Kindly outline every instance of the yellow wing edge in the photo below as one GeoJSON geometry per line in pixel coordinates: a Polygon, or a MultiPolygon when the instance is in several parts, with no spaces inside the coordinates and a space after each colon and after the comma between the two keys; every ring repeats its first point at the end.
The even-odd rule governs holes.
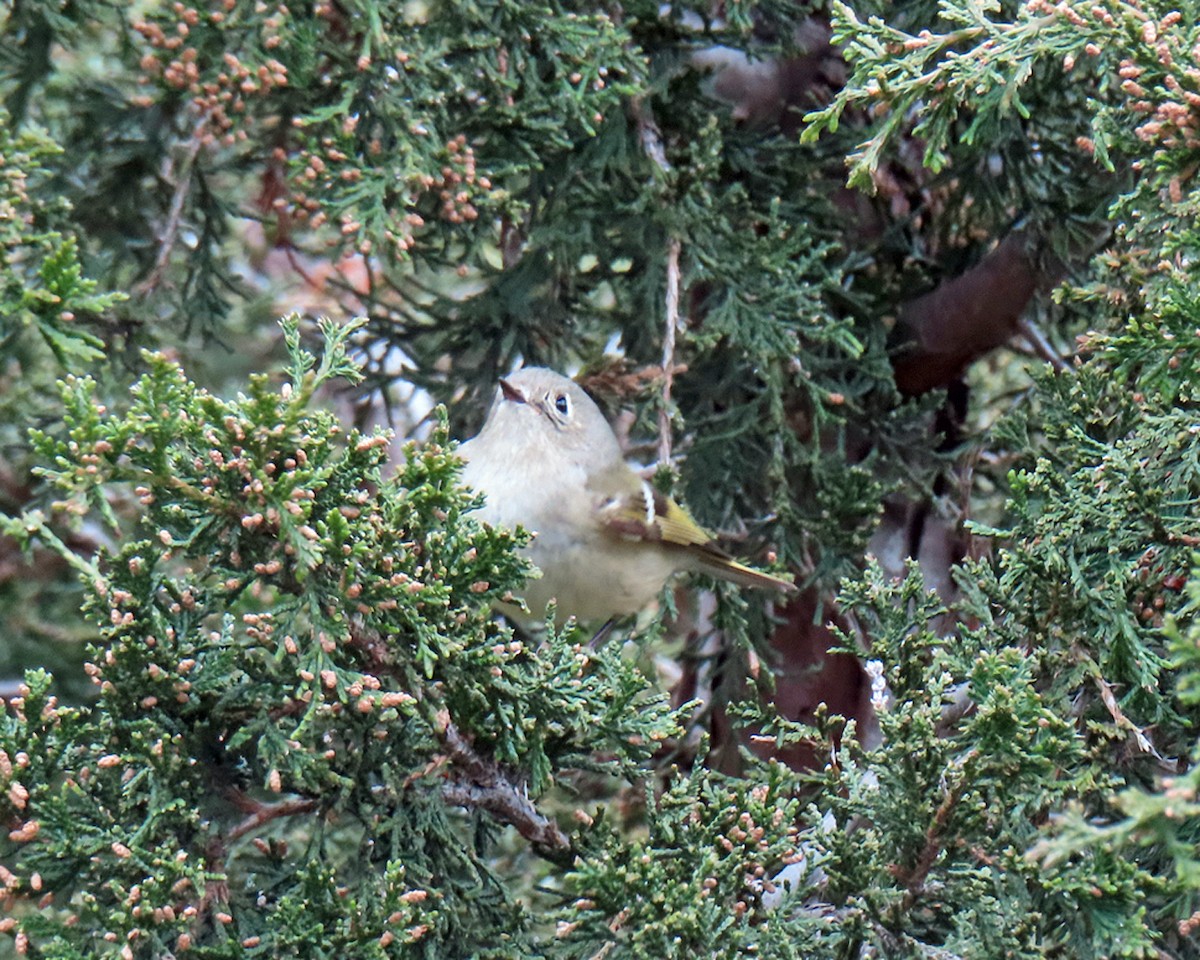
{"type": "Polygon", "coordinates": [[[633,541],[655,541],[683,547],[696,558],[702,571],[745,587],[775,590],[794,594],[798,589],[792,581],[756,570],[736,560],[717,545],[712,535],[699,525],[673,498],[653,489],[648,482],[644,481],[640,496],[634,494],[616,499],[600,508],[601,521],[605,528],[619,536],[633,541]]]}

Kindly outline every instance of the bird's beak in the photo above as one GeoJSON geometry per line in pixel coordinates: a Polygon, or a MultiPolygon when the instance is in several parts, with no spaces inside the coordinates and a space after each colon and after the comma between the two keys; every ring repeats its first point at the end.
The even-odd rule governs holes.
{"type": "Polygon", "coordinates": [[[503,395],[504,399],[516,403],[527,403],[526,398],[521,391],[502,378],[498,382],[503,395]]]}

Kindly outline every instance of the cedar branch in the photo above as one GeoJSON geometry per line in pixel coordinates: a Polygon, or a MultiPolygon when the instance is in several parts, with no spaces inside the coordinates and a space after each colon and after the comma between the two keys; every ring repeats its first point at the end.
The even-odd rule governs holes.
{"type": "Polygon", "coordinates": [[[511,825],[547,859],[561,862],[569,860],[572,847],[567,836],[556,823],[539,812],[523,791],[510,781],[495,763],[484,759],[477,753],[453,723],[446,720],[444,728],[438,732],[451,760],[470,780],[454,780],[443,787],[443,795],[448,801],[457,805],[485,810],[500,820],[511,825]]]}
{"type": "MultiPolygon", "coordinates": [[[[512,782],[497,763],[480,755],[443,709],[433,713],[433,704],[418,696],[434,733],[444,748],[452,769],[448,772],[449,780],[443,787],[443,796],[450,803],[485,811],[500,821],[515,827],[522,837],[530,841],[539,854],[552,862],[565,863],[570,861],[573,852],[569,838],[553,820],[541,814],[520,785],[512,782]]],[[[419,689],[390,658],[387,645],[381,637],[355,633],[353,641],[370,659],[373,673],[395,676],[408,688],[415,691],[419,689]]]]}

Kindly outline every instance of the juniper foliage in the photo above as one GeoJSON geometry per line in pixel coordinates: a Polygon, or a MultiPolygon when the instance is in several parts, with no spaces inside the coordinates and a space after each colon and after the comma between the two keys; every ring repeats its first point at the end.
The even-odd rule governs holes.
{"type": "MultiPolygon", "coordinates": [[[[772,64],[813,51],[809,5],[679,4],[376,3],[119,5],[33,1],[0,12],[0,83],[9,113],[0,136],[0,360],[3,364],[3,577],[15,662],[33,665],[0,720],[0,949],[33,956],[1188,957],[1198,953],[1196,567],[1200,520],[1195,416],[1200,320],[1195,285],[1200,38],[1194,9],[1153,2],[836,4],[828,14],[845,63],[830,54],[798,94],[770,87],[772,64]],[[746,750],[737,778],[696,763],[690,709],[670,709],[647,655],[679,647],[593,646],[578,628],[522,639],[489,615],[489,602],[521,586],[520,536],[478,526],[450,442],[477,422],[494,379],[516,360],[584,366],[603,401],[633,410],[632,442],[684,454],[661,475],[708,525],[736,534],[748,556],[772,547],[810,586],[841,587],[842,642],[873,677],[874,718],[777,716],[756,697],[732,708],[755,750],[805,744],[820,761],[800,772],[746,750]],[[935,436],[936,400],[902,401],[891,378],[904,304],[975,261],[1014,223],[1036,238],[1035,260],[1062,284],[1031,311],[1073,362],[1047,371],[1017,351],[973,375],[973,436],[960,445],[935,436]],[[888,499],[924,498],[973,538],[952,590],[934,594],[916,565],[897,581],[862,557],[888,499]],[[322,405],[334,383],[386,384],[397,354],[451,412],[390,468],[383,435],[346,427],[322,405]],[[274,294],[268,262],[278,249],[357,324],[285,322],[274,373],[224,376],[196,346],[244,345],[274,294]],[[70,652],[84,637],[91,692],[71,686],[70,652]]],[[[712,620],[726,639],[704,669],[771,670],[762,603],[726,595],[712,620]]]]}

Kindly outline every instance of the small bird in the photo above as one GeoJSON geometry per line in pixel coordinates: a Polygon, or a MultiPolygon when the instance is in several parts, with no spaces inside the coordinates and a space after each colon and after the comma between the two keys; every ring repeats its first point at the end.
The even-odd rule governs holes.
{"type": "Polygon", "coordinates": [[[615,433],[595,403],[578,384],[550,369],[524,368],[499,381],[497,393],[481,432],[458,449],[465,463],[463,482],[486,495],[479,514],[490,524],[511,528],[521,526],[535,535],[525,552],[543,575],[528,582],[524,598],[535,620],[542,618],[549,600],[556,599],[558,619],[604,620],[641,611],[656,597],[670,576],[679,571],[699,571],[745,586],[795,592],[794,584],[741,564],[719,548],[685,510],[638,475],[625,462],[615,433]]]}

